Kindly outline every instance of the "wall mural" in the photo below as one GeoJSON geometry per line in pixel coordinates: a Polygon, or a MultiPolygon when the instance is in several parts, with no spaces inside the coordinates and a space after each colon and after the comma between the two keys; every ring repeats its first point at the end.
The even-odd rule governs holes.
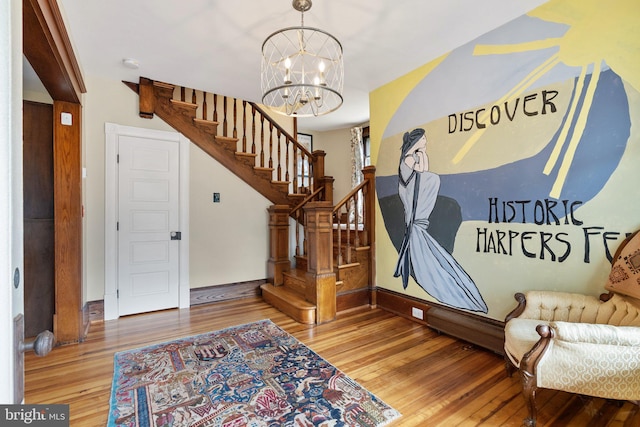
{"type": "MultiPolygon", "coordinates": [[[[554,0],[448,54],[409,92],[386,125],[378,151],[376,187],[385,230],[399,257],[394,272],[378,270],[378,282],[388,282],[389,273],[401,280],[403,289],[412,288],[409,277],[433,299],[456,308],[487,313],[492,299],[485,292],[494,292],[496,283],[507,283],[498,269],[505,257],[515,266],[504,270],[524,276],[508,278],[531,288],[531,262],[554,267],[596,264],[605,268],[619,242],[640,225],[640,207],[632,207],[633,216],[606,212],[606,204],[636,202],[640,196],[637,185],[612,189],[612,177],[623,173],[625,181],[640,182],[640,176],[630,157],[637,158],[639,140],[631,110],[639,105],[640,77],[640,3],[630,0],[604,4],[597,0],[554,0]],[[496,280],[485,284],[488,277],[496,280]]],[[[505,293],[513,296],[513,285],[505,293]]]]}

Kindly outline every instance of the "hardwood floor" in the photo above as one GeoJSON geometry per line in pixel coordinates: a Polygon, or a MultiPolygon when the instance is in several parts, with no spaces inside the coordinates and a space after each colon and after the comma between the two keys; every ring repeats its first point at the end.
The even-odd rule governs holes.
{"type": "MultiPolygon", "coordinates": [[[[55,348],[47,357],[39,358],[30,353],[26,358],[26,403],[70,403],[71,426],[104,426],[107,420],[113,369],[113,354],[118,351],[139,347],[258,320],[269,318],[384,401],[404,415],[389,426],[521,426],[526,411],[517,374],[510,378],[506,376],[502,357],[472,345],[438,333],[428,328],[380,309],[359,308],[339,314],[337,321],[317,326],[299,324],[257,298],[197,306],[183,310],[172,310],[125,317],[118,320],[92,323],[85,343],[55,348]]],[[[539,403],[538,426],[640,426],[640,409],[628,402],[620,403],[540,389],[537,398],[539,403]]]]}

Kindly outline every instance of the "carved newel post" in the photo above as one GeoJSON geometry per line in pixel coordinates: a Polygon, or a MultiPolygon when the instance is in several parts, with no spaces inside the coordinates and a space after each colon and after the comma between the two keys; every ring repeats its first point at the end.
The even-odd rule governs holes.
{"type": "Polygon", "coordinates": [[[284,284],[283,272],[290,270],[291,266],[289,255],[289,215],[290,209],[288,205],[273,205],[268,208],[269,216],[270,250],[268,264],[268,278],[274,286],[279,286],[284,284]]]}
{"type": "Polygon", "coordinates": [[[306,299],[316,304],[316,324],[324,323],[334,320],[336,316],[336,278],[333,266],[333,250],[332,229],[333,207],[331,201],[321,201],[317,202],[309,202],[305,208],[308,257],[306,299]]]}

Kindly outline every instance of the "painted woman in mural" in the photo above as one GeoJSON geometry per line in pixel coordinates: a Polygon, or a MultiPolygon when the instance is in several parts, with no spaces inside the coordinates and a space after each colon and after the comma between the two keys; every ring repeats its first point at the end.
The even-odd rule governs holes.
{"type": "Polygon", "coordinates": [[[440,185],[440,176],[430,171],[426,151],[427,140],[424,129],[419,128],[404,134],[398,171],[399,179],[398,193],[404,207],[405,217],[405,234],[400,250],[394,277],[402,276],[403,288],[407,288],[409,275],[428,293],[442,303],[458,308],[487,313],[488,309],[474,282],[450,254],[428,233],[429,217],[435,205],[440,185]]]}

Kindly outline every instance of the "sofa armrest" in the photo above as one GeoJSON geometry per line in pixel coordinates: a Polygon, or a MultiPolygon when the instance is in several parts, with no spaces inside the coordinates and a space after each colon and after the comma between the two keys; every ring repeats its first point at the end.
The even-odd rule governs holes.
{"type": "Polygon", "coordinates": [[[505,318],[505,323],[514,318],[518,317],[522,314],[526,307],[526,296],[522,293],[515,293],[514,298],[518,303],[517,307],[512,310],[505,318]]]}

